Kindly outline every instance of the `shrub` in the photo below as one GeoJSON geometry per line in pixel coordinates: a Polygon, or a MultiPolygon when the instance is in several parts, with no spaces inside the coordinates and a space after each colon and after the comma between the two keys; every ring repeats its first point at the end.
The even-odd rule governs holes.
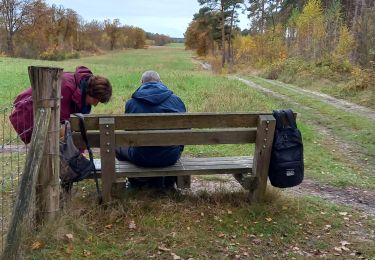
{"type": "Polygon", "coordinates": [[[375,89],[375,71],[371,69],[362,69],[356,66],[355,68],[354,66],[351,73],[352,79],[347,83],[346,88],[350,90],[360,91],[365,90],[371,87],[375,89]]]}
{"type": "Polygon", "coordinates": [[[70,53],[67,53],[66,55],[66,59],[79,59],[80,57],[80,53],[78,51],[74,51],[70,53]]]}
{"type": "Polygon", "coordinates": [[[283,63],[281,62],[277,62],[279,63],[274,63],[270,65],[270,66],[266,68],[264,77],[265,76],[268,79],[274,80],[278,79],[280,74],[283,70],[283,63]]]}
{"type": "Polygon", "coordinates": [[[47,50],[43,52],[39,55],[39,58],[43,60],[60,61],[67,59],[79,59],[80,57],[80,53],[77,51],[73,51],[68,53],[63,49],[57,46],[53,46],[48,48],[47,49],[47,50]]]}
{"type": "Polygon", "coordinates": [[[39,55],[39,58],[43,60],[48,60],[59,61],[64,60],[66,59],[66,55],[64,51],[60,48],[56,46],[52,46],[52,47],[47,48],[47,50],[43,52],[39,55]]]}
{"type": "Polygon", "coordinates": [[[222,57],[220,56],[207,56],[206,61],[207,59],[207,63],[211,65],[211,68],[213,72],[218,73],[222,73],[223,68],[222,67],[222,57]]]}

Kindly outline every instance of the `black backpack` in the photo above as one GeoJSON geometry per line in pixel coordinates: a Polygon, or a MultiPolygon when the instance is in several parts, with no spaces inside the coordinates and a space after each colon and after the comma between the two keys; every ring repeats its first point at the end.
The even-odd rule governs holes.
{"type": "Polygon", "coordinates": [[[270,161],[269,174],[269,178],[272,185],[279,188],[286,188],[295,186],[300,184],[304,177],[303,145],[301,133],[297,128],[296,122],[292,110],[288,109],[286,110],[274,110],[273,115],[276,120],[276,126],[270,161]],[[289,124],[284,124],[285,120],[289,124]]]}

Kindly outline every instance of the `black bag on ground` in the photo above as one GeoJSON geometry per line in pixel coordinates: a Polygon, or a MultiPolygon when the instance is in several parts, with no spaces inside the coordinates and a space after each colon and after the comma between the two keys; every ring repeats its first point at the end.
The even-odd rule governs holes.
{"type": "Polygon", "coordinates": [[[297,128],[295,119],[292,110],[288,109],[286,110],[274,110],[273,115],[276,120],[276,126],[273,144],[272,148],[270,165],[269,170],[269,178],[272,185],[279,188],[286,188],[295,186],[300,184],[304,177],[303,147],[301,132],[297,128]],[[286,124],[283,122],[289,122],[286,124]]]}

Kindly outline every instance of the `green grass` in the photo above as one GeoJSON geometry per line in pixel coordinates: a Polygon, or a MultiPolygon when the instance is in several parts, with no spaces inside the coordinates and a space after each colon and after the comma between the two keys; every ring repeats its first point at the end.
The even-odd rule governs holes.
{"type": "Polygon", "coordinates": [[[170,194],[162,195],[143,191],[139,193],[129,193],[120,201],[104,209],[96,208],[94,204],[95,199],[91,196],[75,201],[75,205],[67,209],[67,213],[52,224],[45,227],[41,233],[32,236],[24,246],[26,259],[59,258],[81,259],[87,256],[93,259],[145,259],[149,257],[155,257],[159,259],[172,259],[172,253],[185,259],[192,258],[198,259],[207,258],[221,259],[234,258],[237,254],[244,258],[252,258],[256,257],[267,258],[276,256],[280,258],[324,256],[330,258],[339,253],[333,248],[341,246],[342,241],[347,241],[349,250],[340,253],[340,257],[348,257],[351,253],[369,258],[375,254],[375,245],[371,231],[375,226],[374,220],[349,209],[340,207],[315,198],[288,198],[278,193],[271,193],[267,203],[260,205],[249,205],[246,201],[246,193],[222,193],[208,194],[204,192],[198,195],[184,195],[170,194]],[[32,244],[37,241],[41,243],[41,249],[31,250],[32,244]],[[74,238],[70,241],[64,238],[65,234],[72,234],[74,238]]]}
{"type": "MultiPolygon", "coordinates": [[[[250,88],[236,80],[229,80],[225,76],[215,75],[200,70],[191,60],[192,53],[181,48],[160,47],[141,50],[132,50],[113,52],[104,55],[60,62],[54,62],[20,59],[0,58],[0,66],[4,66],[0,71],[0,91],[5,94],[0,97],[0,106],[8,104],[12,101],[15,95],[28,85],[27,65],[50,65],[62,67],[67,71],[72,71],[77,65],[86,65],[96,74],[107,76],[113,84],[113,97],[110,103],[106,105],[99,105],[93,109],[93,113],[123,113],[125,102],[140,84],[140,77],[143,71],[152,69],[159,72],[164,83],[183,99],[189,112],[224,112],[265,111],[270,112],[276,108],[291,107],[299,113],[298,122],[303,134],[305,146],[306,177],[312,178],[340,186],[356,186],[368,188],[375,188],[375,175],[364,172],[355,165],[350,164],[342,158],[339,151],[333,152],[324,136],[319,133],[314,126],[306,121],[312,118],[331,128],[334,133],[339,137],[359,145],[369,154],[373,154],[375,149],[375,137],[374,132],[375,124],[354,116],[348,113],[342,113],[338,110],[318,101],[301,97],[293,93],[281,91],[305,105],[311,106],[322,114],[312,113],[300,106],[296,107],[286,102],[271,98],[250,88]]],[[[190,146],[186,147],[185,153],[201,157],[208,156],[251,155],[253,151],[253,145],[219,145],[217,146],[190,146]]],[[[272,89],[276,87],[258,78],[251,79],[272,89]]],[[[375,165],[374,158],[368,156],[368,163],[375,165]]]]}
{"type": "Polygon", "coordinates": [[[261,78],[252,76],[249,79],[262,86],[284,95],[303,106],[284,101],[280,101],[275,98],[269,97],[274,106],[278,108],[288,107],[299,113],[297,120],[298,126],[302,130],[305,152],[305,163],[307,175],[315,179],[330,183],[339,186],[357,186],[369,189],[375,188],[375,176],[372,170],[375,166],[375,158],[371,155],[375,155],[375,133],[373,130],[375,127],[375,122],[351,113],[342,111],[315,98],[303,96],[293,91],[279,87],[261,78]],[[355,155],[361,158],[366,166],[362,168],[360,165],[349,163],[343,154],[347,152],[334,149],[332,141],[320,132],[320,125],[329,129],[334,135],[347,142],[352,144],[360,150],[355,155]]]}
{"type": "Polygon", "coordinates": [[[183,43],[170,43],[166,45],[167,47],[174,48],[181,48],[185,49],[185,44],[183,43]]]}
{"type": "MultiPolygon", "coordinates": [[[[274,255],[285,258],[324,254],[328,257],[334,257],[334,247],[338,247],[341,241],[349,241],[350,252],[339,253],[345,257],[356,252],[368,258],[375,254],[371,230],[375,227],[372,219],[365,219],[360,213],[313,198],[292,199],[276,193],[263,205],[248,205],[245,193],[218,192],[214,194],[203,193],[198,196],[188,195],[156,195],[145,192],[127,195],[124,199],[104,208],[96,208],[95,203],[94,187],[88,186],[89,194],[79,193],[57,221],[41,229],[40,233],[27,235],[24,245],[25,256],[30,259],[53,258],[64,258],[80,259],[86,257],[96,259],[134,259],[152,256],[159,258],[172,258],[171,252],[185,258],[234,258],[239,255],[244,258],[262,257],[268,258],[274,255]],[[31,250],[32,243],[41,241],[42,248],[31,250]],[[343,210],[349,213],[351,222],[346,220],[340,214],[343,210]],[[64,240],[64,234],[73,234],[74,238],[71,242],[64,240]],[[136,229],[128,229],[132,220],[136,223],[136,229]],[[328,230],[324,230],[327,226],[332,225],[328,230]]],[[[96,74],[107,76],[113,84],[113,98],[109,104],[96,106],[92,113],[123,113],[124,103],[138,86],[143,71],[152,69],[159,72],[164,83],[184,100],[189,112],[224,112],[265,111],[290,106],[286,102],[280,101],[253,90],[240,82],[202,71],[191,60],[192,53],[179,47],[173,48],[164,47],[114,52],[104,55],[60,62],[53,62],[19,59],[0,58],[0,107],[7,106],[20,91],[28,85],[27,65],[47,65],[63,67],[67,71],[72,71],[77,65],[86,65],[96,74]]],[[[296,111],[301,113],[297,121],[304,137],[305,149],[306,177],[337,185],[350,185],[369,188],[374,186],[374,177],[358,175],[355,168],[324,144],[324,137],[304,119],[313,116],[297,106],[296,111]]],[[[185,153],[198,156],[252,155],[253,145],[219,145],[215,146],[196,146],[186,147],[185,153]]],[[[371,134],[360,121],[355,121],[360,135],[371,134]]],[[[366,135],[352,141],[365,140],[366,135]]],[[[336,112],[328,110],[330,116],[336,112]]],[[[349,117],[345,122],[353,122],[349,117]]]]}

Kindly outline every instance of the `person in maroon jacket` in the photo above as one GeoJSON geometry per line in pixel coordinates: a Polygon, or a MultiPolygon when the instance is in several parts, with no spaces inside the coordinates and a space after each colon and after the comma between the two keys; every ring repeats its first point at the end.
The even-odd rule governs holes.
{"type": "MultiPolygon", "coordinates": [[[[100,76],[94,76],[90,69],[82,66],[76,68],[76,72],[63,72],[61,79],[61,94],[60,121],[63,122],[69,119],[71,114],[78,113],[89,114],[91,110],[91,106],[96,106],[99,102],[103,103],[107,103],[110,99],[112,95],[112,87],[108,79],[100,76]]],[[[31,141],[31,137],[33,128],[33,110],[32,89],[29,87],[17,96],[14,102],[14,109],[9,118],[11,123],[23,142],[27,144],[31,141]]]]}

